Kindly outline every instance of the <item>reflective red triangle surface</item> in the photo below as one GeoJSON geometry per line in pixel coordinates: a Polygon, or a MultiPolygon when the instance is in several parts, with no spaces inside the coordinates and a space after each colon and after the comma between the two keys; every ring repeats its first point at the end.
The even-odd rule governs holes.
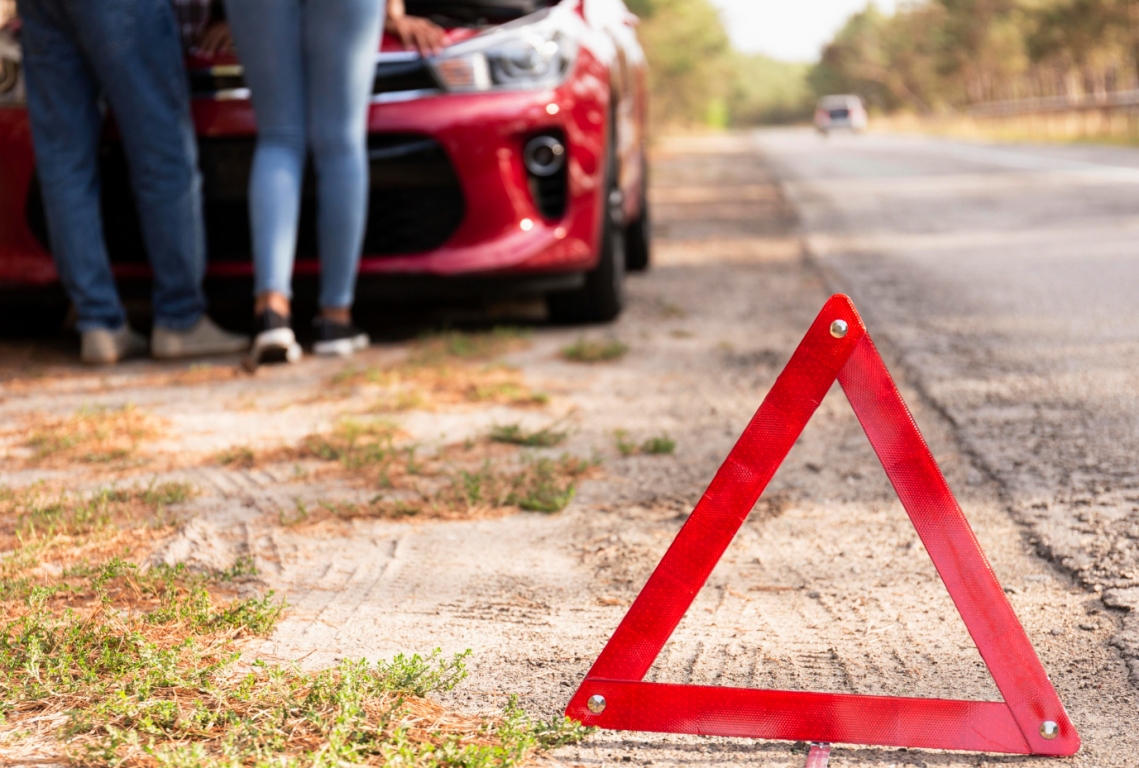
{"type": "Polygon", "coordinates": [[[586,725],[610,729],[1063,756],[1076,753],[1080,740],[999,583],[853,305],[847,296],[835,295],[826,304],[567,707],[566,715],[586,725]],[[841,385],[1005,701],[998,702],[913,698],[699,686],[644,682],[645,675],[836,378],[841,385]]]}

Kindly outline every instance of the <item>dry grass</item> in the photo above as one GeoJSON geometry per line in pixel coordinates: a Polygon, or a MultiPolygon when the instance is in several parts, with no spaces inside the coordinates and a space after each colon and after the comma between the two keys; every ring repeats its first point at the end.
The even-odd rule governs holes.
{"type": "Polygon", "coordinates": [[[123,464],[136,460],[140,444],[161,434],[164,425],[159,419],[131,405],[119,408],[93,407],[84,408],[67,417],[36,416],[32,418],[21,442],[22,446],[31,452],[27,462],[39,466],[64,466],[75,463],[92,464],[123,464]]]}
{"type": "Polygon", "coordinates": [[[163,509],[188,497],[193,490],[175,483],[111,490],[84,495],[50,492],[41,487],[0,493],[0,533],[5,551],[0,567],[0,761],[60,761],[93,766],[238,766],[271,765],[511,766],[525,761],[538,751],[583,737],[581,727],[563,720],[548,724],[535,722],[513,704],[498,716],[459,715],[427,698],[432,692],[451,688],[464,676],[463,655],[453,659],[398,657],[387,663],[347,662],[316,673],[240,659],[240,639],[270,632],[285,606],[271,594],[256,595],[256,571],[251,561],[240,561],[224,572],[194,573],[180,566],[141,568],[157,530],[170,530],[163,509]]]}
{"type": "Polygon", "coordinates": [[[349,366],[331,378],[320,397],[357,395],[374,398],[371,412],[388,413],[414,409],[427,410],[466,404],[499,404],[517,407],[541,407],[549,401],[547,396],[528,387],[519,371],[497,361],[501,355],[524,348],[529,343],[525,334],[515,329],[497,329],[484,333],[451,332],[426,336],[412,343],[405,361],[390,366],[361,368],[349,366]]]}
{"type": "Polygon", "coordinates": [[[7,553],[0,561],[0,578],[10,580],[16,573],[13,568],[21,565],[23,555],[33,556],[39,564],[50,560],[62,569],[79,559],[95,559],[153,540],[179,521],[168,509],[195,496],[198,489],[186,483],[166,482],[126,487],[101,489],[90,493],[74,493],[40,484],[18,490],[0,486],[0,551],[7,553]]]}
{"type": "Polygon", "coordinates": [[[521,450],[521,445],[552,445],[564,438],[564,434],[544,431],[532,435],[520,433],[509,440],[494,438],[448,445],[434,452],[421,452],[392,422],[346,418],[338,422],[331,431],[310,435],[294,447],[257,452],[245,447],[230,449],[215,457],[224,466],[247,468],[283,463],[315,476],[338,476],[373,494],[370,501],[338,500],[307,504],[298,501],[294,509],[281,511],[280,523],[294,525],[327,519],[386,518],[478,519],[513,514],[520,510],[552,513],[563,510],[574,497],[578,482],[596,473],[597,462],[569,455],[547,456],[521,450]]]}
{"type": "Polygon", "coordinates": [[[1074,110],[987,117],[980,117],[963,114],[950,114],[927,117],[904,113],[874,118],[871,129],[878,131],[929,134],[974,141],[1072,143],[1127,145],[1139,145],[1139,119],[1132,109],[1093,110],[1074,110]]]}

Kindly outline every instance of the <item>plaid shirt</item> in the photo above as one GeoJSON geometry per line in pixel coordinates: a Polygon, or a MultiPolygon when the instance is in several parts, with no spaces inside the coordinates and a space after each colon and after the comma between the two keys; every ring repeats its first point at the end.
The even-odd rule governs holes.
{"type": "Polygon", "coordinates": [[[215,10],[215,0],[172,0],[173,5],[181,36],[183,49],[188,51],[195,46],[200,36],[209,24],[220,16],[215,10]]]}

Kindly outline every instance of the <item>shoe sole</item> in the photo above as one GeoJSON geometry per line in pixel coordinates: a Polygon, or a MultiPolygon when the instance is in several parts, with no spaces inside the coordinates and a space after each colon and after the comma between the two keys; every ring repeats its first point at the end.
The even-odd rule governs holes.
{"type": "Polygon", "coordinates": [[[319,356],[336,357],[346,357],[365,349],[369,346],[370,340],[367,334],[359,334],[357,336],[329,341],[318,341],[313,344],[313,353],[319,356]]]}
{"type": "Polygon", "coordinates": [[[302,359],[303,353],[300,346],[296,341],[294,332],[288,328],[279,328],[262,332],[255,337],[250,354],[250,359],[254,365],[277,363],[296,363],[302,359]]]}

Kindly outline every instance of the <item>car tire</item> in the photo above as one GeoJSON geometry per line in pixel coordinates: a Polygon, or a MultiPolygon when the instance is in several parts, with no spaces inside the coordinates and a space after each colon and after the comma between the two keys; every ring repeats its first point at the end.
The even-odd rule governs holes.
{"type": "Polygon", "coordinates": [[[586,274],[585,284],[582,288],[571,291],[546,294],[546,303],[550,320],[558,324],[604,323],[614,320],[624,308],[626,260],[625,230],[621,223],[622,213],[621,197],[616,185],[616,159],[611,140],[607,160],[605,209],[602,216],[602,230],[599,244],[601,251],[597,266],[586,274]]]}
{"type": "Polygon", "coordinates": [[[642,172],[642,179],[640,195],[640,212],[636,219],[626,225],[624,234],[625,238],[625,258],[626,270],[630,272],[640,272],[647,271],[651,262],[651,221],[647,191],[647,172],[642,172]]]}

